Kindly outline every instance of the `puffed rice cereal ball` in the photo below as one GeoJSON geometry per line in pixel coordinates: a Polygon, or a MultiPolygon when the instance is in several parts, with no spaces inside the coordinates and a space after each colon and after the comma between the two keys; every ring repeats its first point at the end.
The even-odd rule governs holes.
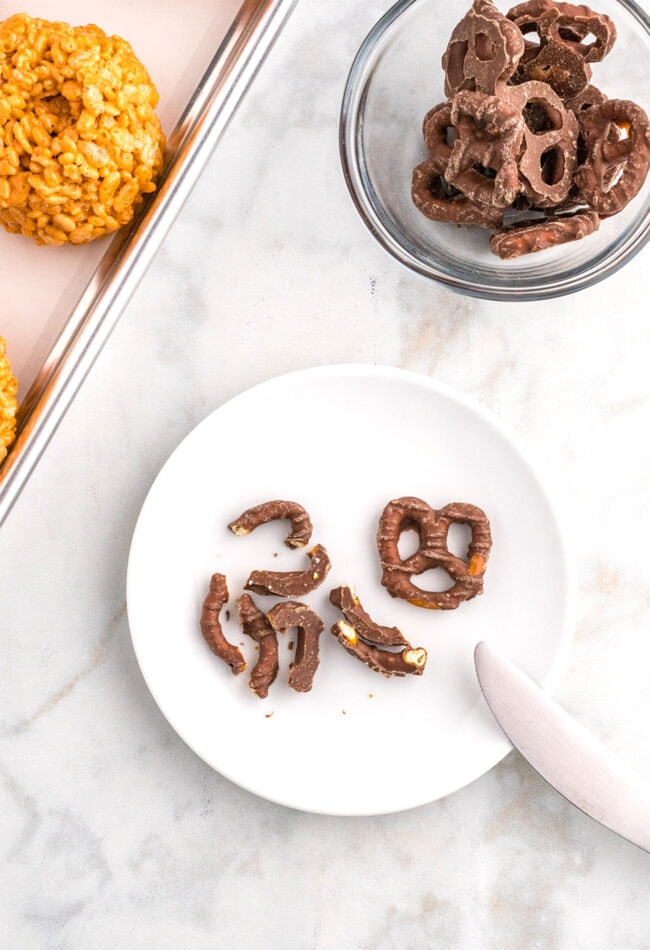
{"type": "Polygon", "coordinates": [[[7,450],[15,436],[17,403],[16,396],[18,388],[18,384],[12,372],[10,362],[6,355],[6,341],[0,336],[0,465],[7,454],[7,450]]]}
{"type": "Polygon", "coordinates": [[[160,96],[128,42],[118,36],[108,36],[95,25],[77,27],[18,14],[0,23],[0,222],[8,231],[32,237],[39,245],[84,244],[128,224],[144,195],[154,191],[163,163],[164,135],[154,110],[160,96]]]}

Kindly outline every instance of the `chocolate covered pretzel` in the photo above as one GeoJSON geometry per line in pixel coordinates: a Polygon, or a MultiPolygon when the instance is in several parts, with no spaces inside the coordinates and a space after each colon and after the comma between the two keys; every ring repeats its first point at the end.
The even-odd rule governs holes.
{"type": "Polygon", "coordinates": [[[550,218],[519,222],[499,229],[490,236],[490,247],[493,253],[505,260],[509,260],[581,239],[597,230],[600,224],[600,216],[594,211],[580,211],[569,214],[557,215],[550,218]]]}
{"type": "Polygon", "coordinates": [[[256,605],[249,594],[242,594],[237,601],[238,620],[244,633],[259,644],[259,652],[257,661],[251,673],[249,687],[259,698],[266,698],[270,687],[277,677],[279,666],[277,636],[267,617],[256,605]]]}
{"type": "Polygon", "coordinates": [[[248,509],[227,526],[236,536],[245,536],[249,534],[261,525],[276,520],[289,520],[291,525],[291,531],[284,541],[285,545],[290,548],[303,548],[310,542],[312,531],[312,524],[308,513],[302,506],[295,502],[282,500],[273,500],[248,509]]]}
{"type": "Polygon", "coordinates": [[[445,72],[445,93],[450,98],[462,90],[479,91],[493,96],[511,77],[524,50],[524,40],[519,30],[502,14],[490,0],[475,0],[470,10],[454,28],[442,60],[442,65],[445,72]]]}
{"type": "Polygon", "coordinates": [[[220,620],[221,611],[229,599],[229,594],[226,577],[222,574],[214,573],[210,580],[208,593],[203,603],[200,621],[200,627],[203,638],[212,652],[227,663],[234,675],[238,675],[246,669],[246,663],[242,654],[238,647],[230,643],[225,637],[220,620]]]}
{"type": "Polygon", "coordinates": [[[388,627],[377,624],[364,609],[353,587],[349,585],[343,585],[331,590],[329,596],[330,602],[342,612],[345,618],[355,629],[358,635],[367,642],[377,646],[390,647],[410,647],[409,642],[397,627],[388,627]]]}
{"type": "Polygon", "coordinates": [[[517,24],[524,36],[534,31],[538,33],[540,46],[549,41],[554,41],[572,50],[586,62],[599,62],[611,51],[616,39],[616,29],[612,19],[603,14],[597,13],[586,6],[548,0],[529,0],[510,9],[505,17],[517,24]]]}
{"type": "Polygon", "coordinates": [[[500,209],[474,203],[458,190],[451,187],[439,173],[436,162],[427,159],[413,169],[411,192],[413,203],[423,215],[434,221],[450,223],[460,226],[475,226],[483,228],[494,228],[503,223],[503,213],[500,209]]]}
{"type": "Polygon", "coordinates": [[[551,40],[540,45],[539,52],[533,57],[524,57],[521,62],[513,79],[516,83],[531,81],[540,81],[546,83],[562,98],[572,97],[580,93],[590,82],[592,74],[591,68],[582,56],[564,44],[551,40]]]}
{"type": "Polygon", "coordinates": [[[425,116],[422,126],[422,133],[427,149],[430,168],[437,175],[444,176],[454,143],[449,141],[450,137],[456,138],[457,134],[453,124],[451,114],[452,104],[450,100],[434,106],[425,116]]]}
{"type": "Polygon", "coordinates": [[[462,226],[476,225],[498,232],[489,248],[505,260],[583,238],[598,228],[598,220],[590,211],[602,217],[617,213],[640,192],[650,169],[650,135],[645,111],[627,99],[608,104],[607,95],[591,83],[592,67],[609,54],[616,40],[616,27],[609,17],[584,5],[552,0],[529,0],[512,7],[504,17],[489,0],[477,0],[454,29],[443,57],[447,101],[432,107],[424,118],[422,131],[428,157],[412,171],[411,200],[425,217],[462,226]],[[521,211],[543,212],[536,220],[517,221],[521,211]]]}
{"type": "Polygon", "coordinates": [[[508,88],[508,100],[515,109],[522,114],[524,120],[523,147],[518,159],[518,171],[521,178],[521,191],[535,207],[555,206],[565,200],[571,187],[577,162],[578,122],[573,112],[567,109],[558,95],[546,83],[532,81],[508,88]]]}
{"type": "Polygon", "coordinates": [[[580,132],[587,151],[587,156],[576,172],[574,180],[582,198],[592,210],[606,216],[619,212],[637,195],[644,183],[650,167],[650,135],[648,117],[642,108],[628,100],[610,99],[603,103],[597,104],[580,114],[580,132]]]}
{"type": "Polygon", "coordinates": [[[599,105],[606,101],[607,97],[602,91],[591,83],[575,96],[565,99],[564,103],[565,107],[575,114],[577,118],[583,112],[595,105],[599,105]]]}
{"type": "Polygon", "coordinates": [[[312,688],[314,677],[319,665],[319,651],[320,635],[325,627],[321,619],[307,604],[294,601],[285,601],[277,604],[267,612],[268,621],[275,631],[285,634],[289,629],[296,628],[298,632],[294,661],[289,666],[289,687],[298,692],[309,692],[312,688]]]}
{"type": "Polygon", "coordinates": [[[556,92],[564,98],[575,96],[589,83],[591,76],[589,63],[601,60],[612,49],[616,36],[615,25],[606,15],[596,13],[586,6],[555,2],[551,0],[529,0],[512,8],[505,16],[516,24],[525,38],[532,33],[537,33],[538,42],[526,40],[526,47],[512,79],[514,83],[536,80],[549,83],[556,92]],[[583,42],[593,36],[593,42],[583,42]]]}
{"type": "Polygon", "coordinates": [[[519,190],[519,180],[517,160],[524,133],[524,123],[521,112],[511,106],[507,100],[479,92],[461,91],[454,98],[451,111],[451,119],[458,134],[446,167],[445,179],[476,204],[502,209],[511,204],[519,190]]]}
{"type": "Polygon", "coordinates": [[[492,543],[489,522],[484,512],[476,506],[462,503],[453,503],[436,510],[419,498],[408,496],[390,501],[382,512],[377,535],[377,543],[382,572],[381,583],[393,597],[404,599],[413,605],[430,609],[456,609],[462,602],[483,593],[483,579],[492,543]],[[449,589],[442,591],[427,591],[413,583],[412,578],[437,567],[443,568],[453,582],[449,589]],[[454,522],[469,525],[471,536],[466,559],[452,554],[447,545],[449,529],[454,522]],[[416,530],[419,541],[418,549],[406,558],[401,557],[398,546],[401,535],[406,530],[416,530]]]}
{"type": "Polygon", "coordinates": [[[306,553],[310,563],[308,570],[289,572],[256,570],[251,572],[244,588],[261,595],[275,595],[294,598],[303,596],[313,591],[322,584],[330,569],[331,565],[328,553],[322,545],[318,544],[306,553]]]}
{"type": "Polygon", "coordinates": [[[427,659],[427,651],[422,648],[406,648],[398,653],[379,648],[362,640],[354,626],[346,620],[339,620],[331,628],[331,632],[348,652],[363,662],[372,670],[388,676],[422,675],[427,659]]]}

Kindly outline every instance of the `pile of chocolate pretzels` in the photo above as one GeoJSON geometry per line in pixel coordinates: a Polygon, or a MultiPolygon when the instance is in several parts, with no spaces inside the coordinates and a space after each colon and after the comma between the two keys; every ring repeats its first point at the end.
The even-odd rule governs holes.
{"type": "Polygon", "coordinates": [[[545,0],[528,0],[501,14],[491,0],[475,0],[469,12],[455,27],[442,59],[447,100],[431,109],[423,120],[423,134],[429,156],[412,173],[412,199],[417,208],[431,220],[491,229],[490,250],[503,259],[510,259],[582,238],[598,229],[601,220],[622,210],[641,190],[650,167],[650,128],[644,109],[629,100],[610,99],[591,83],[591,64],[604,59],[616,40],[616,27],[610,18],[581,5],[545,0]]]}
{"type": "MultiPolygon", "coordinates": [[[[483,580],[492,544],[491,531],[487,515],[477,506],[465,503],[451,503],[438,510],[421,499],[409,495],[390,501],[382,512],[377,533],[377,546],[382,573],[381,582],[390,595],[418,607],[447,611],[483,593],[483,580]],[[435,568],[442,568],[452,581],[450,588],[438,592],[417,586],[415,579],[435,568]],[[451,525],[465,524],[471,532],[465,558],[452,553],[447,545],[451,525]],[[403,532],[413,530],[418,534],[418,549],[404,559],[398,547],[403,532]]],[[[248,591],[266,597],[294,598],[309,595],[324,583],[331,566],[329,555],[321,544],[307,550],[313,528],[308,511],[296,502],[276,499],[249,508],[227,526],[237,536],[244,537],[268,522],[288,519],[292,529],[283,541],[288,548],[306,551],[310,566],[300,571],[251,571],[236,604],[240,630],[257,644],[258,654],[248,685],[259,698],[265,699],[279,672],[278,634],[297,629],[296,657],[289,667],[289,686],[298,693],[310,692],[320,661],[320,636],[326,625],[308,604],[292,599],[282,600],[266,611],[257,606],[248,591]]],[[[330,589],[329,601],[343,615],[329,628],[341,646],[375,672],[388,677],[423,674],[428,652],[422,647],[412,647],[400,629],[379,624],[365,611],[353,586],[348,584],[330,589]]],[[[210,577],[208,593],[203,602],[199,629],[209,649],[238,676],[247,668],[241,649],[226,638],[220,617],[230,598],[226,575],[217,572],[210,577]]]]}

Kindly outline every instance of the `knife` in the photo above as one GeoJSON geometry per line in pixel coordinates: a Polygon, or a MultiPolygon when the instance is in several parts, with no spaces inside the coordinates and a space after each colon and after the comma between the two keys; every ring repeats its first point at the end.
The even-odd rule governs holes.
{"type": "Polygon", "coordinates": [[[491,712],[508,738],[535,770],[554,788],[586,814],[644,850],[650,853],[650,784],[619,759],[555,702],[521,670],[499,654],[485,642],[478,642],[474,654],[475,666],[480,686],[491,712]]]}

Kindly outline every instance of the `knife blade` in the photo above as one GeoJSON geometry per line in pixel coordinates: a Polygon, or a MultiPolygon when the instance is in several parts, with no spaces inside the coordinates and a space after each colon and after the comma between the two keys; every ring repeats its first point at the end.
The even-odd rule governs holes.
{"type": "Polygon", "coordinates": [[[481,689],[488,705],[498,723],[508,738],[535,770],[554,788],[586,814],[644,850],[650,852],[650,784],[592,735],[553,700],[521,670],[483,641],[477,644],[474,654],[475,667],[481,689]]]}

